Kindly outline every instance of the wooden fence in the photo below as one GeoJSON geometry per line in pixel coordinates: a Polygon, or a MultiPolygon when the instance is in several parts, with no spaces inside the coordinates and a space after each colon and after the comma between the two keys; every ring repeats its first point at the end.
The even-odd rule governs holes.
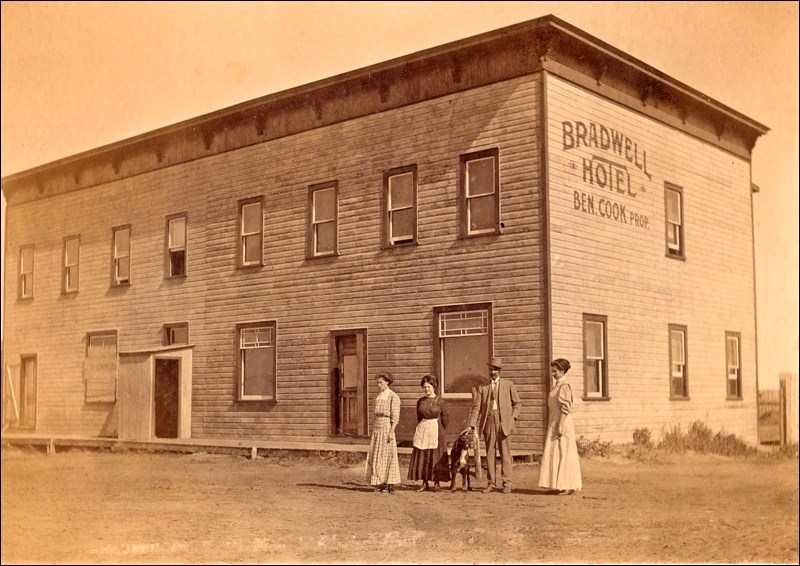
{"type": "Polygon", "coordinates": [[[776,444],[785,445],[798,443],[798,374],[780,373],[780,389],[759,391],[758,416],[758,430],[759,442],[763,444],[776,444]]]}

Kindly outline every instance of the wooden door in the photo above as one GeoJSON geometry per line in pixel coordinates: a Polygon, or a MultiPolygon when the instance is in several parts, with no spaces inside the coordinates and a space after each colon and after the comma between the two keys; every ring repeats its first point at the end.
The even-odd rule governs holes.
{"type": "Polygon", "coordinates": [[[367,436],[366,400],[366,340],[364,335],[365,331],[355,331],[351,333],[338,332],[334,334],[333,352],[334,378],[333,388],[334,418],[334,433],[349,436],[367,436]]]}

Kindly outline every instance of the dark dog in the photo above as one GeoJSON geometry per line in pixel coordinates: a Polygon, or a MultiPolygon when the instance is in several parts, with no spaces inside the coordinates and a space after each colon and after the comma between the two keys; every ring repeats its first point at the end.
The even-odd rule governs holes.
{"type": "Polygon", "coordinates": [[[465,432],[458,437],[453,445],[450,455],[451,471],[451,481],[450,490],[455,492],[456,486],[456,478],[459,473],[462,479],[462,490],[467,492],[470,488],[470,469],[469,450],[473,444],[473,437],[469,432],[465,432]]]}

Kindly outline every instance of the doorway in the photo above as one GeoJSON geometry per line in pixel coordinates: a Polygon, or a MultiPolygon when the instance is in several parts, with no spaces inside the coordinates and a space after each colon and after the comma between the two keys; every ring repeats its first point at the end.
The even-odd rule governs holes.
{"type": "Polygon", "coordinates": [[[179,424],[180,386],[180,359],[162,358],[155,358],[154,403],[154,422],[155,429],[154,434],[156,438],[178,438],[179,424]]]}
{"type": "Polygon", "coordinates": [[[367,338],[365,329],[349,331],[333,331],[332,338],[331,364],[332,368],[332,396],[333,434],[345,436],[368,436],[367,413],[367,338]]]}

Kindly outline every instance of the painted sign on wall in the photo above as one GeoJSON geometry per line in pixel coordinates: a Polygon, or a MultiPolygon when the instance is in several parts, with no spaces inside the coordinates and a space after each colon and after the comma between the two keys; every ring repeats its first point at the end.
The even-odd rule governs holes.
{"type": "Polygon", "coordinates": [[[617,129],[594,122],[572,121],[562,121],[562,150],[567,152],[584,147],[580,161],[570,161],[570,167],[580,178],[586,190],[573,190],[573,204],[574,210],[648,230],[650,222],[646,215],[633,209],[630,203],[619,198],[636,199],[639,192],[645,190],[645,186],[635,180],[634,175],[642,174],[650,181],[652,177],[647,168],[647,153],[638,142],[617,129]],[[605,195],[598,195],[593,192],[600,190],[611,192],[616,198],[605,195]]]}

